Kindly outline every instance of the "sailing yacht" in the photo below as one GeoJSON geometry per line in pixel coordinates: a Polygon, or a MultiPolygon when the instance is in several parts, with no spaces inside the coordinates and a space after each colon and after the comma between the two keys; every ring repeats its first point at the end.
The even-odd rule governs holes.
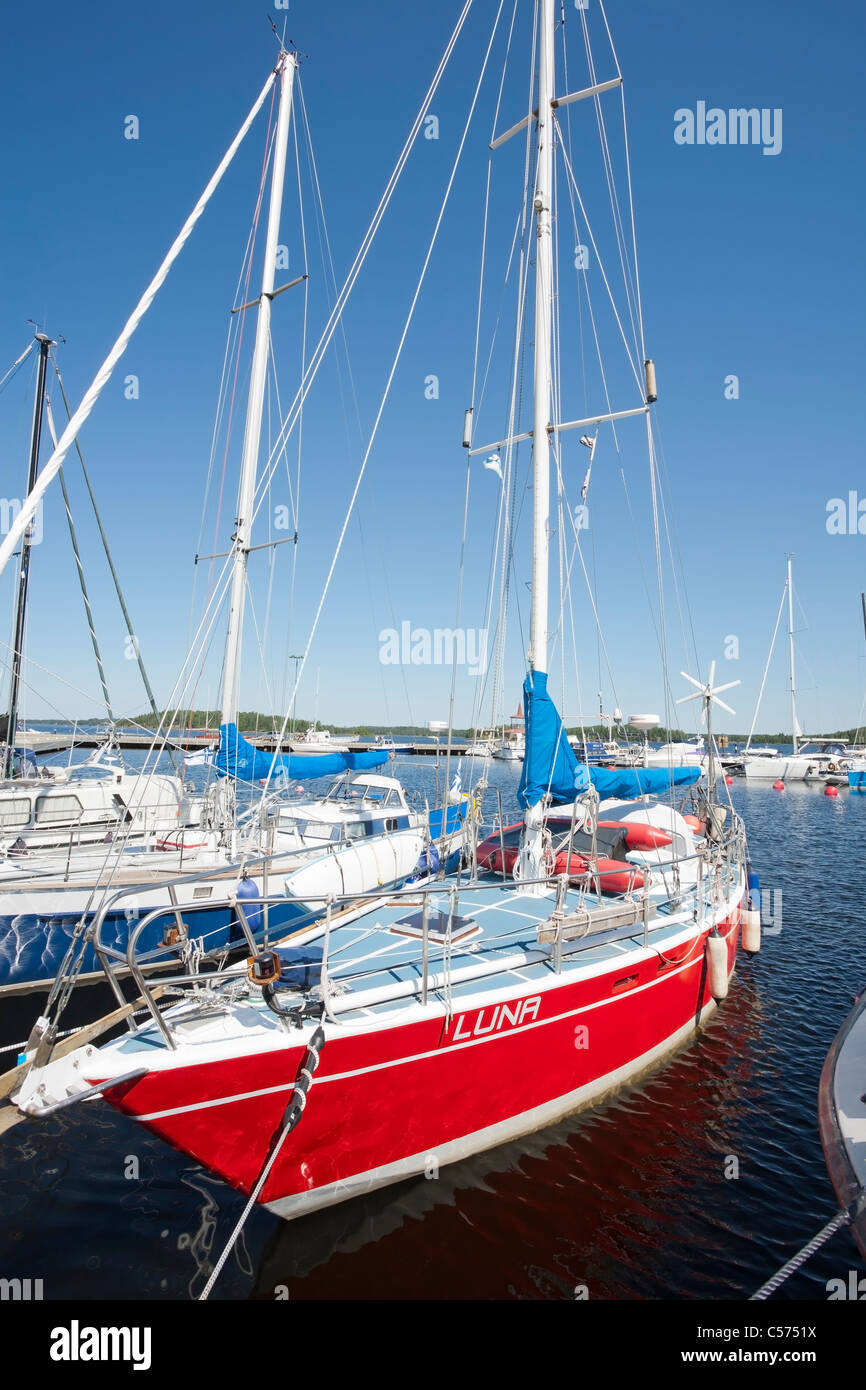
{"type": "MultiPolygon", "coordinates": [[[[89,981],[99,972],[98,951],[89,941],[88,921],[100,909],[104,939],[120,950],[135,936],[142,950],[158,948],[164,929],[137,935],[139,918],[171,903],[179,930],[180,914],[191,903],[209,906],[197,921],[196,951],[221,953],[241,940],[233,907],[224,905],[225,894],[266,895],[275,882],[282,884],[282,906],[267,914],[267,930],[306,918],[308,896],[376,891],[434,874],[459,862],[472,809],[467,799],[445,809],[411,808],[399,780],[381,774],[390,757],[387,748],[352,753],[318,729],[303,743],[309,754],[268,754],[254,748],[237,729],[244,620],[273,302],[283,189],[297,58],[285,50],[265,90],[278,82],[280,98],[272,161],[270,202],[245,425],[235,528],[228,560],[229,603],[223,669],[220,741],[212,762],[218,780],[196,804],[196,816],[179,816],[180,790],[157,834],[144,847],[130,843],[151,812],[149,797],[163,793],[162,782],[150,771],[139,775],[136,796],[126,807],[119,784],[111,793],[122,827],[107,847],[80,844],[74,835],[53,848],[32,855],[25,838],[0,859],[0,991],[44,990],[71,951],[78,952],[77,974],[89,981]],[[329,794],[282,805],[295,780],[339,777],[329,794]],[[239,815],[239,794],[255,789],[258,800],[239,815]]],[[[31,470],[29,502],[34,494],[35,470],[31,470]]],[[[75,416],[63,436],[71,442],[75,416]]],[[[44,474],[56,463],[62,440],[44,474]]]]}
{"type": "Polygon", "coordinates": [[[503,728],[501,738],[493,745],[493,756],[499,760],[507,761],[522,762],[525,756],[526,745],[525,738],[525,728],[522,707],[519,703],[516,714],[512,717],[507,726],[503,728]]]}
{"type": "MultiPolygon", "coordinates": [[[[15,594],[8,711],[0,722],[0,860],[62,845],[77,846],[106,841],[121,833],[128,842],[140,842],[177,828],[191,811],[181,780],[177,776],[153,773],[144,777],[124,769],[110,738],[84,762],[63,769],[39,765],[31,748],[15,746],[24,730],[20,707],[30,575],[34,542],[31,526],[22,534],[15,594]]],[[[38,331],[12,368],[21,364],[35,347],[38,351],[27,479],[28,494],[37,481],[44,416],[54,432],[45,380],[54,340],[38,331]]],[[[107,705],[107,687],[67,497],[64,493],[71,537],[92,641],[107,705]]]]}
{"type": "Polygon", "coordinates": [[[787,573],[782,602],[787,598],[788,619],[789,666],[792,728],[792,750],[791,754],[766,749],[759,753],[750,752],[750,744],[746,747],[743,767],[746,778],[751,781],[760,782],[791,781],[816,782],[825,780],[827,775],[839,772],[843,761],[849,755],[845,741],[830,737],[808,737],[803,735],[798,719],[796,701],[792,558],[791,554],[787,558],[787,573]]]}
{"type": "Polygon", "coordinates": [[[497,745],[496,737],[494,731],[479,730],[472,739],[468,742],[464,751],[467,757],[486,760],[494,756],[497,745]]]}
{"type": "MultiPolygon", "coordinates": [[[[165,774],[142,775],[126,770],[110,746],[100,746],[88,759],[67,768],[36,767],[35,760],[21,759],[17,776],[0,783],[0,880],[4,858],[30,856],[35,852],[109,843],[118,835],[130,843],[154,843],[156,838],[176,831],[196,816],[197,802],[184,789],[179,778],[165,774]]],[[[33,870],[35,862],[29,857],[25,862],[33,870]]]]}
{"type": "Polygon", "coordinates": [[[322,729],[313,724],[311,728],[300,734],[292,741],[291,745],[293,749],[297,748],[302,750],[308,747],[321,748],[326,748],[331,751],[348,751],[349,747],[347,743],[333,737],[329,729],[322,729]]]}
{"type": "MultiPolygon", "coordinates": [[[[465,872],[401,890],[320,898],[316,920],[256,952],[252,922],[278,895],[234,905],[250,946],[248,965],[174,982],[183,997],[162,1011],[149,1000],[144,957],[112,950],[96,916],[93,941],[110,980],[123,963],[131,971],[149,1014],[104,1046],[55,1044],[56,1016],[39,1020],[24,1064],[4,1084],[22,1114],[43,1115],[78,1098],[98,1096],[278,1215],[291,1218],[389,1184],[471,1155],[544,1126],[629,1082],[690,1038],[728,992],[743,922],[753,951],[759,943],[748,894],[745,830],[736,814],[717,800],[711,764],[706,790],[699,787],[700,767],[605,769],[579,766],[548,688],[551,457],[571,423],[559,412],[559,377],[554,365],[552,208],[559,107],[619,88],[621,74],[570,92],[555,64],[555,0],[538,0],[534,92],[523,122],[534,153],[527,205],[536,250],[532,368],[532,575],[528,665],[523,686],[527,746],[517,797],[523,813],[510,866],[477,853],[465,872]],[[691,796],[696,813],[687,819],[682,799],[691,796]]],[[[627,408],[598,415],[596,424],[635,415],[647,426],[655,393],[651,363],[627,408]]],[[[711,680],[698,686],[712,747],[711,710],[718,693],[711,680]]],[[[196,936],[194,901],[177,926],[178,937],[196,936]]]]}

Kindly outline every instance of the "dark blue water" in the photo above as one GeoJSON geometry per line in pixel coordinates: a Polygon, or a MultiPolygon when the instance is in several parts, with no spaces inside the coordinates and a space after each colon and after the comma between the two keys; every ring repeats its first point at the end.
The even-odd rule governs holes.
{"type": "MultiPolygon", "coordinates": [[[[815,1097],[826,1051],[866,978],[866,907],[860,876],[866,827],[866,797],[791,785],[784,794],[735,781],[733,802],[745,816],[771,922],[760,956],[740,959],[730,996],[703,1034],[642,1084],[597,1109],[460,1165],[288,1224],[256,1210],[211,1297],[383,1299],[571,1299],[582,1284],[593,1299],[739,1299],[751,1293],[823,1226],[836,1209],[818,1138],[815,1097]]],[[[0,1138],[0,1276],[43,1278],[45,1298],[188,1298],[198,1295],[243,1206],[242,1197],[98,1102],[37,1122],[25,1122],[0,1138]]],[[[775,1297],[826,1299],[828,1280],[866,1273],[850,1237],[843,1229],[775,1297]]],[[[519,769],[494,763],[489,775],[512,807],[519,769]]],[[[415,761],[404,780],[430,791],[434,770],[415,761]]]]}

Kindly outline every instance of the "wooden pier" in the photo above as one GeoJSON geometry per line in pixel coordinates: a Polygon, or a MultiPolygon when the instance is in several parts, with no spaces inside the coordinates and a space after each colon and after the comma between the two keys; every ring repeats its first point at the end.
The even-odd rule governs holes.
{"type": "MultiPolygon", "coordinates": [[[[439,743],[398,738],[379,743],[374,740],[359,740],[335,738],[333,744],[310,744],[287,739],[281,743],[269,733],[242,732],[244,738],[256,748],[266,751],[314,755],[347,748],[354,752],[395,749],[399,754],[435,756],[439,752],[444,755],[447,749],[447,739],[439,743]]],[[[51,754],[76,749],[96,749],[105,743],[106,735],[80,730],[74,734],[49,732],[37,729],[24,731],[16,739],[16,746],[26,748],[36,754],[51,754]]],[[[166,746],[186,752],[197,752],[217,748],[219,740],[218,731],[173,730],[165,738],[166,746]]],[[[114,742],[120,751],[149,751],[154,737],[148,730],[116,732],[114,742]]],[[[452,755],[464,756],[470,741],[463,739],[453,739],[451,745],[452,755]]]]}

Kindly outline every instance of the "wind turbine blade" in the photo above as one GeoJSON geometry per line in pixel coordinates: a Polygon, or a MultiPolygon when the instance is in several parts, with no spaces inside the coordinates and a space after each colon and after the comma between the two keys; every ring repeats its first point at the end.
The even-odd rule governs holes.
{"type": "Polygon", "coordinates": [[[736,713],[729,705],[717,698],[716,699],[716,703],[723,709],[733,715],[736,713]]]}
{"type": "Polygon", "coordinates": [[[681,676],[695,686],[700,690],[703,690],[703,686],[701,682],[690,676],[687,672],[681,671],[681,676]]]}
{"type": "Polygon", "coordinates": [[[682,697],[675,702],[677,705],[694,700],[704,698],[704,691],[701,689],[695,693],[682,697]]]}
{"type": "Polygon", "coordinates": [[[714,688],[712,692],[714,696],[719,693],[728,689],[733,688],[742,683],[739,679],[714,688]]]}
{"type": "Polygon", "coordinates": [[[708,682],[709,687],[712,689],[714,682],[716,663],[713,659],[710,666],[708,682]]]}

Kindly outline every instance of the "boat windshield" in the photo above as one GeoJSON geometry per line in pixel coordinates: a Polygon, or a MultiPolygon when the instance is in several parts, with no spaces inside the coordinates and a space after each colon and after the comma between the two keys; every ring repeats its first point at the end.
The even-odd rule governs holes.
{"type": "Polygon", "coordinates": [[[341,778],[333,783],[327,794],[326,800],[361,809],[367,809],[395,806],[402,804],[396,788],[361,782],[351,782],[341,778]]]}
{"type": "Polygon", "coordinates": [[[328,841],[341,839],[343,826],[325,822],[320,822],[290,815],[281,815],[280,820],[281,829],[295,831],[305,839],[328,841]]]}

